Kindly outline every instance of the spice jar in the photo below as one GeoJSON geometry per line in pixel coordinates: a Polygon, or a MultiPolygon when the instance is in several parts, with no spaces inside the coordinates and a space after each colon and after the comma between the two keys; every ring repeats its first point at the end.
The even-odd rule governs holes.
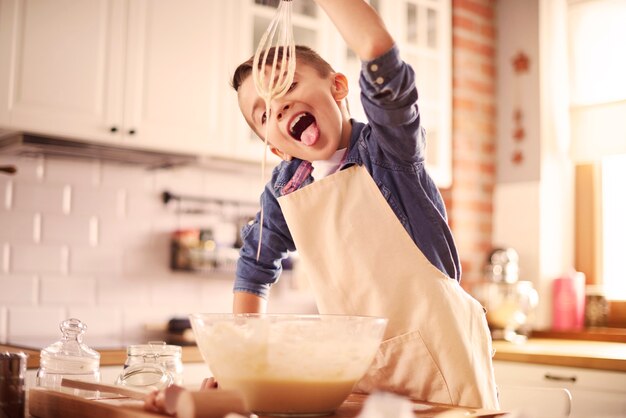
{"type": "Polygon", "coordinates": [[[127,348],[127,358],[124,365],[124,369],[115,383],[127,386],[162,389],[172,384],[182,385],[183,381],[182,347],[174,345],[168,345],[164,342],[160,341],[152,341],[147,344],[132,345],[127,348]]]}
{"type": "Polygon", "coordinates": [[[587,286],[586,291],[585,318],[585,327],[607,327],[609,310],[609,305],[601,286],[587,286]]]}

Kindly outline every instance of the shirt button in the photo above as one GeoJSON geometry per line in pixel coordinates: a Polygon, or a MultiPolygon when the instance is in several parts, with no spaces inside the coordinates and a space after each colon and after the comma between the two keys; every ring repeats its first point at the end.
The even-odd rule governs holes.
{"type": "Polygon", "coordinates": [[[377,64],[373,64],[370,66],[370,70],[373,72],[374,72],[378,71],[378,67],[379,68],[377,64]]]}
{"type": "Polygon", "coordinates": [[[383,77],[379,77],[377,78],[376,78],[375,82],[380,85],[384,83],[384,79],[383,77]]]}

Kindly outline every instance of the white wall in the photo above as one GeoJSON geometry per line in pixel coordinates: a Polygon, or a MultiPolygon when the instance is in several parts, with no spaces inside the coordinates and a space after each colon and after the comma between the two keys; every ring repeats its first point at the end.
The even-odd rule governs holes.
{"type": "MultiPolygon", "coordinates": [[[[170,317],[196,312],[227,312],[231,311],[233,271],[210,276],[171,272],[169,268],[170,233],[176,229],[190,227],[213,227],[220,242],[233,243],[238,232],[233,220],[237,214],[255,214],[261,185],[260,169],[243,172],[212,171],[195,168],[184,168],[150,171],[139,167],[107,163],[0,156],[0,165],[15,164],[19,170],[15,176],[0,175],[0,342],[38,341],[50,343],[59,338],[59,322],[70,317],[77,317],[87,324],[89,337],[94,341],[133,340],[141,342],[146,324],[166,322],[170,317]],[[241,208],[227,207],[223,214],[219,212],[195,215],[177,213],[173,204],[165,206],[159,198],[163,190],[185,195],[195,195],[249,202],[241,208]]],[[[307,294],[294,290],[286,277],[274,290],[269,306],[272,311],[314,311],[313,299],[307,294]]]]}
{"type": "Polygon", "coordinates": [[[548,328],[551,322],[551,292],[552,280],[569,271],[573,264],[573,182],[572,165],[568,157],[569,135],[567,128],[567,78],[565,32],[565,0],[500,0],[497,7],[499,32],[498,39],[498,176],[494,191],[494,229],[493,240],[495,246],[511,246],[520,253],[520,279],[532,281],[539,292],[539,304],[533,325],[538,328],[548,328]],[[520,146],[511,141],[511,112],[515,106],[520,106],[526,116],[524,124],[529,135],[520,146]],[[513,74],[511,59],[520,50],[530,56],[530,70],[528,75],[521,78],[513,74]],[[527,166],[512,165],[509,156],[514,147],[522,148],[527,166]],[[521,95],[512,93],[520,93],[519,83],[524,87],[521,95]]]}

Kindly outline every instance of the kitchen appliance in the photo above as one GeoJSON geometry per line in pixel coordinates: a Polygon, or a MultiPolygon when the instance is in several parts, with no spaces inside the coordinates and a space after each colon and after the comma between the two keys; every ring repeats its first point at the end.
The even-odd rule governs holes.
{"type": "Polygon", "coordinates": [[[163,152],[146,149],[127,147],[120,145],[111,145],[94,143],[73,139],[49,136],[25,132],[0,130],[0,155],[23,156],[27,157],[44,156],[57,158],[88,159],[146,166],[150,168],[166,168],[198,162],[198,158],[193,155],[184,154],[173,152],[163,152]]]}
{"type": "Polygon", "coordinates": [[[190,318],[197,344],[207,365],[223,390],[240,390],[250,410],[261,415],[287,414],[291,416],[306,415],[328,415],[341,405],[351,392],[356,382],[365,374],[375,355],[381,342],[388,319],[374,317],[334,315],[246,314],[192,314],[190,318]]]}
{"type": "Polygon", "coordinates": [[[485,276],[483,281],[473,286],[472,291],[475,298],[485,307],[487,319],[493,338],[507,340],[513,342],[522,342],[526,340],[528,320],[538,303],[538,294],[531,281],[519,281],[519,258],[517,252],[511,248],[496,248],[488,256],[484,271],[485,276]]]}

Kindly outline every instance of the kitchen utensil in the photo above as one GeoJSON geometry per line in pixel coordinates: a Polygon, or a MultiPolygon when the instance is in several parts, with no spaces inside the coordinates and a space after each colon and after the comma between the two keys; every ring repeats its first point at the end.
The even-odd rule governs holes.
{"type": "Polygon", "coordinates": [[[61,386],[70,388],[79,389],[90,391],[97,391],[105,393],[110,393],[119,395],[133,399],[143,400],[151,391],[151,390],[136,388],[132,388],[123,386],[98,383],[84,381],[65,378],[62,378],[61,382],[61,386]]]}
{"type": "Polygon", "coordinates": [[[17,173],[17,169],[15,166],[11,165],[8,165],[4,166],[0,166],[0,173],[5,173],[11,175],[15,174],[17,173]]]}
{"type": "Polygon", "coordinates": [[[0,353],[0,417],[5,418],[24,418],[25,414],[25,397],[24,380],[26,372],[26,365],[27,355],[23,353],[3,353],[0,353]]]}
{"type": "Polygon", "coordinates": [[[78,319],[72,318],[61,322],[60,327],[62,334],[61,340],[41,350],[40,361],[40,367],[37,372],[36,379],[36,385],[53,388],[60,388],[63,377],[94,382],[99,382],[100,378],[99,364],[101,355],[87,346],[82,342],[87,326],[78,319]]]}
{"type": "MultiPolygon", "coordinates": [[[[270,119],[270,105],[272,100],[282,97],[289,89],[293,81],[296,63],[295,46],[292,23],[292,0],[282,0],[278,6],[276,13],[269,26],[261,38],[253,58],[252,75],[256,91],[265,103],[265,116],[270,119]],[[271,63],[271,69],[267,68],[271,63]]],[[[269,138],[269,124],[266,123],[264,155],[262,162],[262,182],[265,183],[265,171],[269,138]]],[[[256,258],[258,262],[261,249],[264,214],[263,208],[261,206],[259,240],[256,258]]]]}
{"type": "Polygon", "coordinates": [[[340,406],[351,392],[355,383],[363,376],[373,359],[380,344],[387,321],[383,318],[335,315],[243,314],[192,314],[190,318],[196,341],[204,359],[217,381],[220,388],[241,391],[250,410],[258,414],[319,415],[328,414],[340,406]]]}

